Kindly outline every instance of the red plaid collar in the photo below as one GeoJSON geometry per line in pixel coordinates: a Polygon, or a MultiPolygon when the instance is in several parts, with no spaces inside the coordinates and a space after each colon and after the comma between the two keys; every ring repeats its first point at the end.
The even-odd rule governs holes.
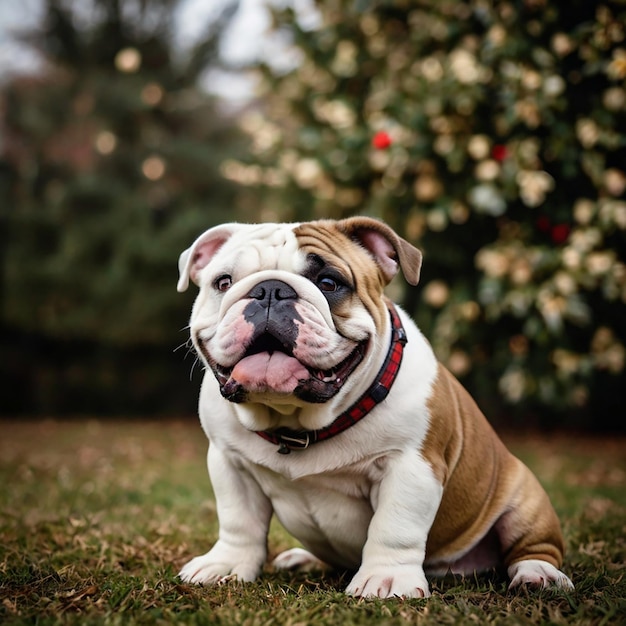
{"type": "Polygon", "coordinates": [[[317,442],[323,441],[343,432],[363,418],[378,404],[386,398],[398,374],[403,354],[404,347],[407,342],[407,336],[395,307],[389,302],[389,310],[392,327],[392,338],[386,358],[376,378],[372,384],[354,405],[340,415],[329,425],[319,430],[307,431],[296,431],[286,428],[282,428],[271,431],[254,431],[260,436],[266,440],[278,446],[278,453],[287,454],[292,450],[302,450],[317,442]]]}

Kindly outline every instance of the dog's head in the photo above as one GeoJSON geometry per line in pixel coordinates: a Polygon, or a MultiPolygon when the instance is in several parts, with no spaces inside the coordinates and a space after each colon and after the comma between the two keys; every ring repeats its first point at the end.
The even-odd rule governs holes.
{"type": "Polygon", "coordinates": [[[190,326],[194,346],[217,379],[222,396],[234,403],[260,403],[289,412],[295,406],[325,402],[347,391],[362,365],[386,347],[389,316],[383,294],[384,288],[401,267],[409,283],[417,285],[421,262],[421,253],[383,223],[369,218],[351,218],[341,221],[328,220],[296,224],[228,224],[209,229],[180,255],[178,291],[185,291],[191,279],[201,289],[193,307],[190,326]]]}

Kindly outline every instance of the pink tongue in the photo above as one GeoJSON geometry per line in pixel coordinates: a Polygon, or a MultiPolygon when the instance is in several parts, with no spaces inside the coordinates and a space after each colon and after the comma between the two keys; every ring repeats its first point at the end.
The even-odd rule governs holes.
{"type": "Polygon", "coordinates": [[[309,371],[296,359],[280,352],[263,352],[242,359],[233,369],[231,379],[241,384],[247,391],[260,392],[265,392],[269,391],[281,393],[292,393],[301,380],[309,379],[309,371]]]}

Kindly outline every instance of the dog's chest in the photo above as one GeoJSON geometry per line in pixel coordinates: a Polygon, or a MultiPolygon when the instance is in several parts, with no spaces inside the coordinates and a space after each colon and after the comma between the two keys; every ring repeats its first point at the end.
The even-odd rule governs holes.
{"type": "Polygon", "coordinates": [[[294,480],[273,471],[256,466],[254,474],[265,494],[270,498],[276,515],[285,528],[306,547],[328,562],[343,567],[357,567],[360,563],[363,546],[367,537],[367,532],[378,498],[378,489],[383,461],[362,462],[339,470],[308,475],[294,480]]]}

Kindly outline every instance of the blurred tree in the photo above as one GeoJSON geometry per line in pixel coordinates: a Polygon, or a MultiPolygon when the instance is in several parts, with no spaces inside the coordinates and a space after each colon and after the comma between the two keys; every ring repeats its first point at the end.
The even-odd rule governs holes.
{"type": "Polygon", "coordinates": [[[275,30],[291,34],[297,65],[287,72],[262,64],[264,111],[251,111],[241,121],[252,142],[252,158],[225,161],[222,172],[262,200],[263,219],[299,219],[367,213],[384,219],[425,251],[422,286],[405,294],[403,299],[448,367],[465,382],[491,416],[500,415],[515,423],[620,428],[625,385],[626,301],[626,173],[626,12],[623,2],[483,1],[336,0],[316,3],[320,26],[305,29],[291,10],[274,11],[275,30]]]}
{"type": "Polygon", "coordinates": [[[2,370],[4,411],[143,411],[195,407],[194,390],[175,391],[189,375],[179,354],[173,367],[170,350],[187,338],[179,332],[188,318],[192,294],[184,298],[175,291],[177,255],[204,229],[214,223],[233,220],[234,185],[219,175],[219,162],[237,152],[240,139],[231,119],[220,110],[216,100],[199,89],[198,79],[210,67],[218,65],[217,50],[220,34],[237,5],[229,5],[207,28],[204,38],[185,55],[173,48],[172,17],[180,0],[93,1],[87,20],[85,3],[45,0],[46,18],[41,31],[27,38],[40,52],[46,67],[35,77],[15,79],[4,86],[0,186],[4,199],[0,207],[2,247],[2,370]]]}

